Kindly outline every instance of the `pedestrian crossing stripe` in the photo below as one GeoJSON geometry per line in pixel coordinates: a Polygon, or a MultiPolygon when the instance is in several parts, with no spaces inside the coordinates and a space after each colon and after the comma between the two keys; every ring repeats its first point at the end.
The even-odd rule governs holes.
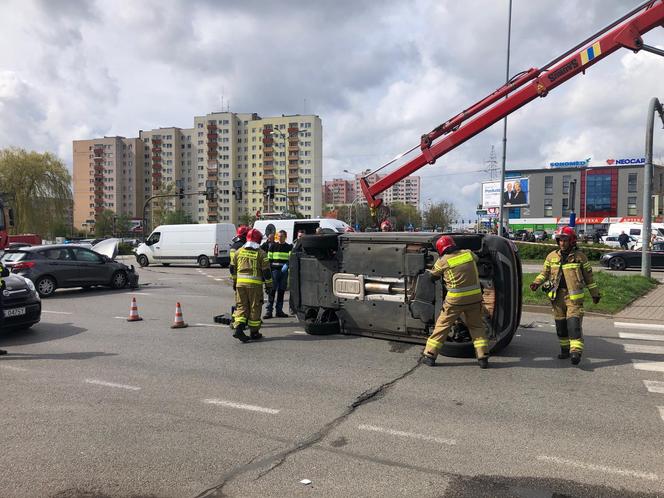
{"type": "Polygon", "coordinates": [[[585,49],[580,53],[582,65],[584,65],[591,61],[602,53],[600,44],[599,40],[591,46],[585,49]]]}

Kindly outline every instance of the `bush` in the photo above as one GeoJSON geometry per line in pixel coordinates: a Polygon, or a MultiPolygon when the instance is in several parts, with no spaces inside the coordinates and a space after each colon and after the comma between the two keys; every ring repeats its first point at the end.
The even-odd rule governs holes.
{"type": "Polygon", "coordinates": [[[134,254],[134,247],[130,244],[122,242],[118,244],[118,254],[121,255],[130,255],[134,254]]]}
{"type": "MultiPolygon", "coordinates": [[[[518,248],[519,254],[521,259],[539,259],[544,260],[549,253],[557,248],[554,242],[530,243],[526,243],[514,241],[518,248]]],[[[580,244],[578,247],[584,252],[590,261],[598,261],[604,253],[613,250],[617,250],[614,248],[607,248],[606,246],[588,245],[580,244]]]]}

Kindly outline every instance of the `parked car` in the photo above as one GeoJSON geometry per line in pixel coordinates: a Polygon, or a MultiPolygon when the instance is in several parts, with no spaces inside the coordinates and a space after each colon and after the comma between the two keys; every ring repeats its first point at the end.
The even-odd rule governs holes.
{"type": "Polygon", "coordinates": [[[535,231],[534,232],[534,236],[536,241],[543,241],[548,239],[548,235],[546,231],[544,230],[537,230],[535,231]]]}
{"type": "MultiPolygon", "coordinates": [[[[611,247],[615,247],[620,248],[620,244],[618,241],[618,235],[608,235],[601,238],[603,244],[611,247]]],[[[629,240],[628,247],[629,250],[634,250],[638,242],[637,238],[633,236],[629,236],[630,242],[629,240]]]]}
{"type": "Polygon", "coordinates": [[[42,297],[49,297],[59,288],[83,287],[85,289],[95,286],[108,286],[115,289],[121,289],[127,287],[136,288],[138,284],[138,276],[133,266],[130,267],[113,259],[117,253],[117,238],[95,245],[95,251],[71,244],[39,246],[10,251],[6,251],[2,258],[3,263],[15,273],[33,281],[38,293],[42,297]]]}
{"type": "MultiPolygon", "coordinates": [[[[642,261],[642,251],[629,251],[624,250],[605,253],[600,260],[600,264],[614,270],[623,270],[627,268],[640,268],[642,261]]],[[[651,256],[651,266],[654,268],[664,268],[664,242],[656,242],[653,247],[653,251],[648,251],[651,256]]]]}
{"type": "Polygon", "coordinates": [[[23,248],[28,247],[32,247],[32,244],[24,242],[10,242],[7,248],[8,249],[10,250],[23,248]]]}
{"type": "Polygon", "coordinates": [[[22,329],[27,328],[39,322],[41,317],[41,300],[32,281],[21,276],[9,274],[9,270],[5,269],[3,276],[4,285],[0,293],[0,331],[15,329],[22,329]]]}

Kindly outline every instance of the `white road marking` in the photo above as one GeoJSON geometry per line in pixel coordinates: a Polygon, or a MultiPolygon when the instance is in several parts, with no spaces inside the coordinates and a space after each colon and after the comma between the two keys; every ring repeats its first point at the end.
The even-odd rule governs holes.
{"type": "Polygon", "coordinates": [[[213,324],[199,323],[195,323],[194,326],[212,327],[217,328],[222,327],[225,325],[219,324],[213,324]]]}
{"type": "Polygon", "coordinates": [[[646,361],[632,360],[634,368],[638,370],[651,371],[660,372],[664,372],[664,362],[650,362],[646,361]]]}
{"type": "Polygon", "coordinates": [[[137,391],[141,389],[140,387],[121,384],[114,383],[93,379],[85,379],[85,383],[104,386],[109,387],[119,388],[129,390],[137,391]]]}
{"type": "Polygon", "coordinates": [[[181,298],[205,298],[210,296],[202,295],[180,295],[181,298]]]}
{"type": "Polygon", "coordinates": [[[664,394],[664,382],[657,381],[643,380],[643,382],[648,391],[654,393],[660,393],[664,394]]]}
{"type": "Polygon", "coordinates": [[[664,354],[664,346],[658,346],[635,344],[625,344],[623,345],[625,352],[632,353],[659,354],[664,354]]]}
{"type": "Polygon", "coordinates": [[[295,330],[297,331],[293,331],[292,333],[298,335],[306,335],[308,334],[304,331],[303,331],[295,330]]]}
{"type": "Polygon", "coordinates": [[[60,314],[65,315],[71,315],[74,313],[70,312],[53,311],[47,310],[42,310],[42,313],[60,314]]]}
{"type": "Polygon", "coordinates": [[[387,434],[399,437],[403,437],[422,440],[435,442],[437,443],[449,445],[456,445],[456,441],[452,439],[446,439],[420,434],[389,429],[370,425],[363,425],[365,424],[357,426],[361,430],[376,432],[387,434]]]}
{"type": "Polygon", "coordinates": [[[641,323],[619,322],[614,322],[614,327],[619,328],[639,329],[648,330],[660,330],[664,331],[664,324],[655,324],[641,323]]]}
{"type": "Polygon", "coordinates": [[[653,480],[659,480],[659,475],[652,473],[648,473],[630,470],[587,463],[555,457],[541,455],[537,456],[537,460],[542,461],[589,470],[597,471],[612,474],[635,477],[643,479],[653,480]]]}
{"type": "Polygon", "coordinates": [[[127,318],[128,317],[119,316],[115,316],[112,318],[117,319],[121,319],[126,320],[127,318]]]}
{"type": "Polygon", "coordinates": [[[0,368],[6,369],[8,370],[24,372],[24,371],[28,371],[28,369],[20,367],[11,366],[7,365],[0,365],[0,368]]]}
{"type": "Polygon", "coordinates": [[[664,422],[664,406],[659,406],[656,408],[658,408],[660,415],[660,416],[664,422]]]}
{"type": "Polygon", "coordinates": [[[225,279],[219,278],[215,278],[216,281],[222,281],[225,279]]]}
{"type": "Polygon", "coordinates": [[[207,274],[205,275],[210,278],[215,278],[213,275],[207,274]]]}
{"type": "Polygon", "coordinates": [[[652,334],[647,334],[625,333],[619,333],[619,337],[622,339],[645,340],[654,341],[664,341],[664,336],[652,334]]]}
{"type": "Polygon", "coordinates": [[[254,405],[250,405],[233,402],[224,400],[216,399],[206,399],[202,401],[207,404],[226,406],[227,407],[271,414],[277,414],[281,411],[278,409],[267,408],[254,405]]]}
{"type": "Polygon", "coordinates": [[[133,296],[135,295],[142,296],[150,296],[154,295],[150,293],[134,292],[130,292],[129,294],[133,296]]]}

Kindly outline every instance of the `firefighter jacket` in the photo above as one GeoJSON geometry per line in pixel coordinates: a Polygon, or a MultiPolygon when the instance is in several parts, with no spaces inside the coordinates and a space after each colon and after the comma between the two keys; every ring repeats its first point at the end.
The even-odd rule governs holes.
{"type": "Polygon", "coordinates": [[[231,276],[237,287],[244,287],[261,286],[264,284],[269,287],[272,285],[272,279],[268,261],[265,252],[259,249],[254,249],[243,247],[234,252],[231,260],[230,269],[231,276]]]}
{"type": "Polygon", "coordinates": [[[552,300],[555,299],[558,288],[561,286],[561,281],[564,276],[564,284],[568,290],[569,300],[576,301],[582,303],[584,296],[584,288],[588,289],[592,297],[599,297],[599,289],[597,283],[594,282],[591,266],[585,254],[577,248],[573,248],[569,253],[565,259],[560,250],[556,250],[549,253],[546,258],[543,267],[542,272],[536,276],[534,282],[540,285],[544,284],[544,289],[552,300]]]}
{"type": "Polygon", "coordinates": [[[447,292],[445,299],[445,303],[451,305],[466,305],[476,303],[482,301],[482,294],[477,267],[478,258],[472,251],[464,249],[445,254],[438,259],[431,270],[432,277],[437,278],[442,277],[444,281],[447,292]]]}
{"type": "Polygon", "coordinates": [[[246,242],[246,238],[239,238],[236,240],[231,244],[229,253],[231,262],[233,260],[233,256],[236,251],[243,247],[243,246],[246,242]]]}
{"type": "Polygon", "coordinates": [[[271,270],[281,270],[284,264],[288,264],[290,253],[293,247],[291,244],[284,242],[285,243],[274,242],[269,246],[268,258],[271,270]]]}

